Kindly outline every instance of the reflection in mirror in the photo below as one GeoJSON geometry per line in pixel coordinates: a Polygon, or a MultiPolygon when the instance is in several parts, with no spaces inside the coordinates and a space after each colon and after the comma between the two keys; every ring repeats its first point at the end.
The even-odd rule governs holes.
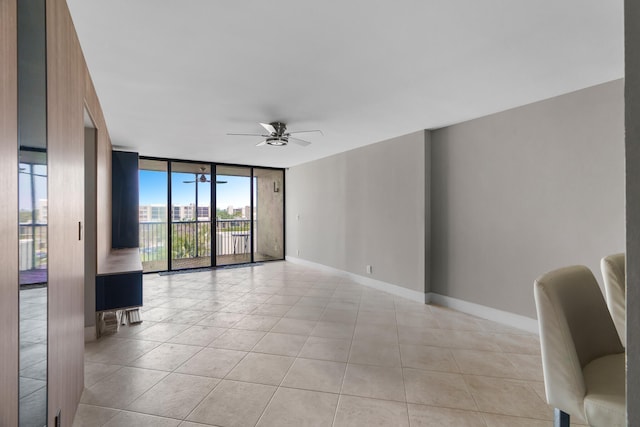
{"type": "Polygon", "coordinates": [[[20,313],[20,426],[45,425],[46,421],[47,339],[47,204],[46,181],[47,172],[46,153],[30,150],[24,147],[20,150],[19,181],[19,257],[20,313]]]}
{"type": "Polygon", "coordinates": [[[47,231],[47,170],[46,71],[45,0],[18,0],[18,122],[20,153],[18,182],[19,186],[19,256],[20,318],[19,425],[41,427],[47,424],[47,269],[48,252],[47,231]]]}

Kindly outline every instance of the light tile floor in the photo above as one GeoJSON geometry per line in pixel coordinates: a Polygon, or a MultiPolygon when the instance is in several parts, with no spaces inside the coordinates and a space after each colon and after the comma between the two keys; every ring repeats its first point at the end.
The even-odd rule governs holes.
{"type": "Polygon", "coordinates": [[[344,278],[286,262],[276,262],[252,267],[163,276],[147,274],[144,278],[144,305],[141,325],[121,328],[119,333],[85,345],[85,389],[73,426],[410,426],[551,426],[552,409],[545,404],[538,336],[440,307],[413,302],[351,282],[344,278]]]}

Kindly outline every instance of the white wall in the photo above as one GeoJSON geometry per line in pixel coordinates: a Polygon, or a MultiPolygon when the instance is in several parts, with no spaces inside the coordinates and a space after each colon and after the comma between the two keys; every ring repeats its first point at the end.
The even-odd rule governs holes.
{"type": "Polygon", "coordinates": [[[286,256],[298,258],[388,283],[421,293],[425,293],[425,235],[429,221],[425,209],[426,165],[428,161],[428,134],[422,131],[353,150],[291,168],[286,173],[286,256]],[[366,265],[373,266],[373,275],[366,274],[366,265]]]}
{"type": "Polygon", "coordinates": [[[623,81],[619,80],[438,130],[432,132],[432,174],[431,178],[432,252],[431,292],[534,318],[535,314],[532,285],[538,276],[552,269],[573,264],[584,264],[590,267],[600,282],[599,261],[604,255],[625,251],[624,213],[624,112],[623,81]]]}

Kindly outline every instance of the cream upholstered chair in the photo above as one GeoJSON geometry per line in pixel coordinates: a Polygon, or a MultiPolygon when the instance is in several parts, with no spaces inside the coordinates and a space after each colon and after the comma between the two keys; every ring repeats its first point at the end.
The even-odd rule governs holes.
{"type": "Polygon", "coordinates": [[[625,263],[625,253],[619,253],[602,258],[601,263],[601,268],[604,281],[607,304],[609,310],[620,338],[623,345],[626,346],[626,286],[625,263]]]}
{"type": "Polygon", "coordinates": [[[572,266],[547,273],[535,281],[534,290],[540,333],[544,379],[547,402],[556,408],[556,426],[569,426],[569,414],[596,427],[622,427],[626,425],[625,374],[625,353],[599,287],[591,271],[585,266],[572,266]]]}

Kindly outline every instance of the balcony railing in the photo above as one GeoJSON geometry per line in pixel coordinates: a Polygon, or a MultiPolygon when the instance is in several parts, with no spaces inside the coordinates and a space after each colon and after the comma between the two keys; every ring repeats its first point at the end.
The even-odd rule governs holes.
{"type": "Polygon", "coordinates": [[[19,225],[19,270],[23,271],[39,269],[46,269],[47,265],[47,224],[42,224],[38,223],[32,224],[27,224],[23,223],[19,225]]]}
{"type": "MultiPolygon", "coordinates": [[[[211,249],[211,223],[207,221],[181,221],[171,223],[171,233],[172,247],[170,251],[168,247],[168,224],[164,222],[140,222],[140,253],[142,262],[166,261],[170,252],[173,260],[191,258],[208,257],[212,256],[211,249]]],[[[251,250],[250,246],[251,220],[227,219],[218,219],[216,223],[216,252],[213,256],[240,254],[249,254],[251,250]]]]}

